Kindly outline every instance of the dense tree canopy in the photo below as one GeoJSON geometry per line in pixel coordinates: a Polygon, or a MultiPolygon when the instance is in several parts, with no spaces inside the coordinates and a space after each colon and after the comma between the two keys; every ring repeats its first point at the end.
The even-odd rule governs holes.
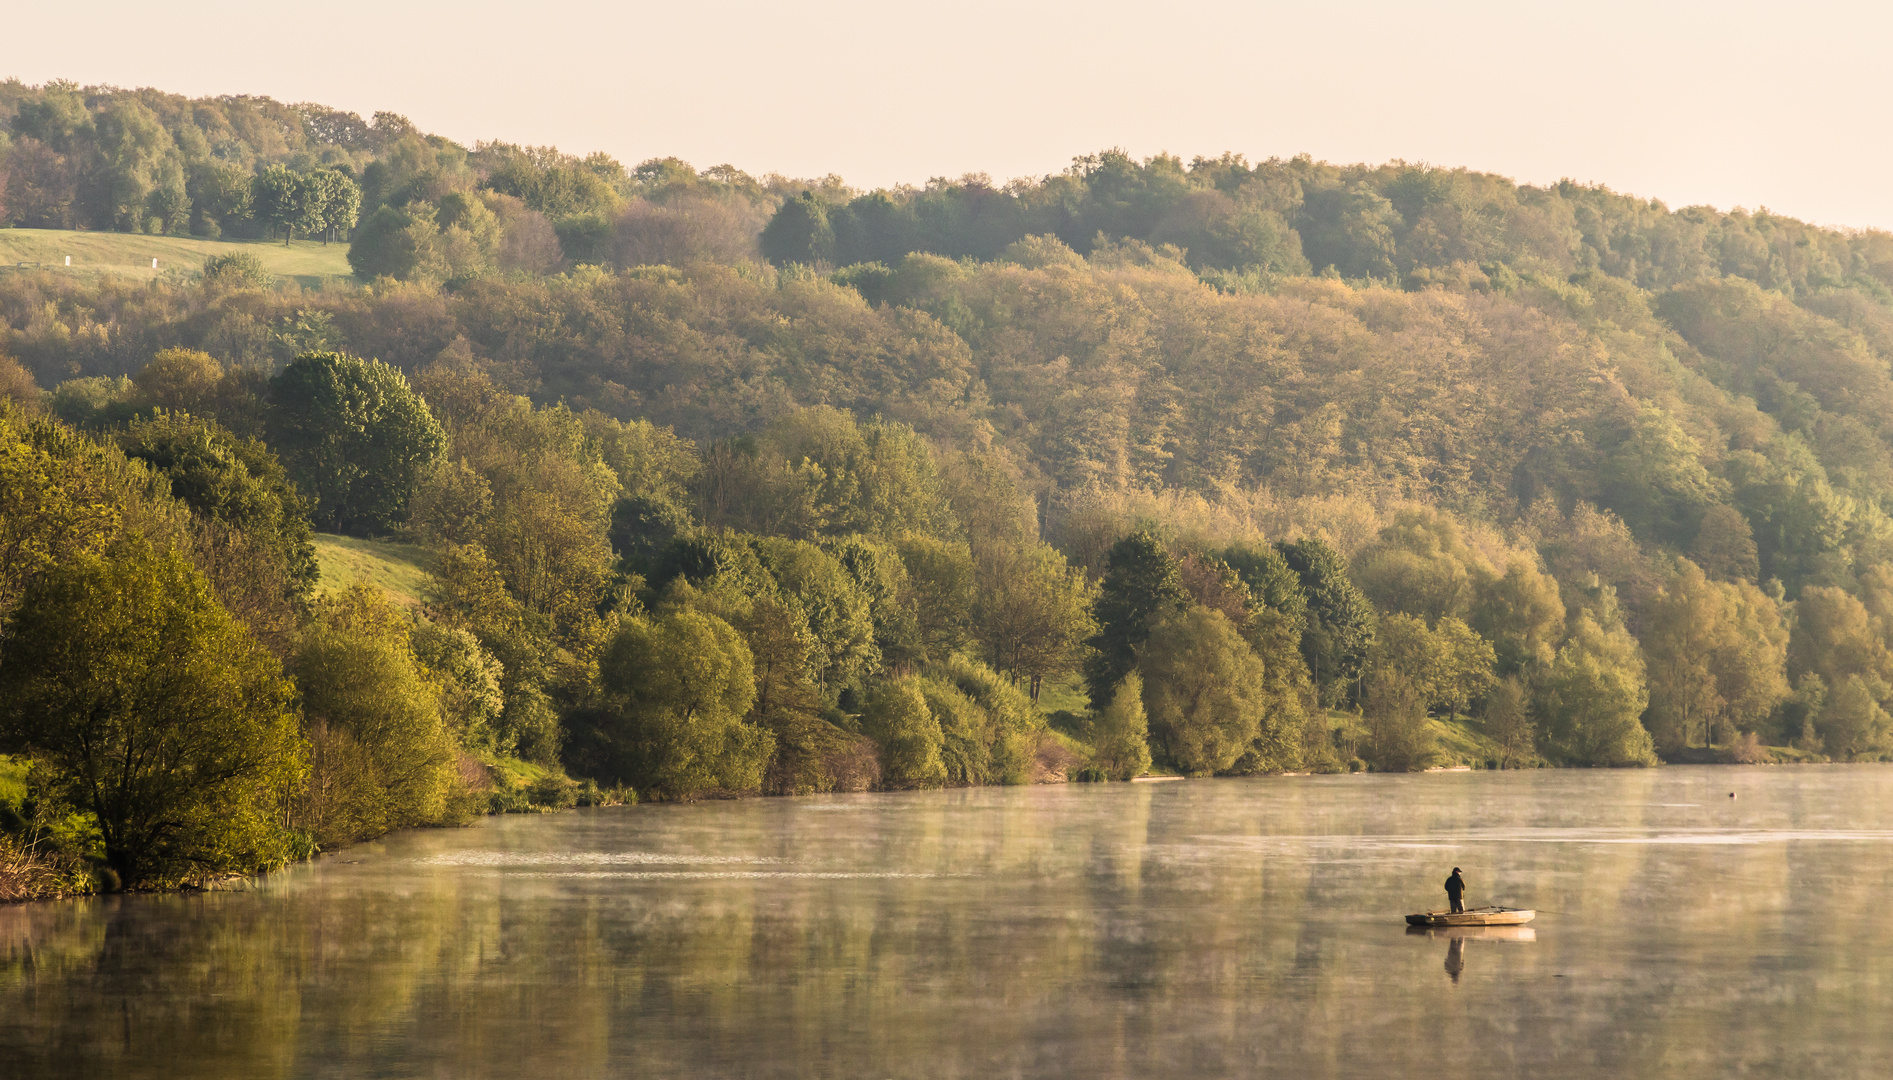
{"type": "MultiPolygon", "coordinates": [[[[133,618],[87,593],[103,552],[148,551],[129,565],[253,681],[291,679],[278,832],[223,844],[203,866],[251,864],[411,823],[456,820],[520,769],[537,774],[545,806],[576,798],[560,770],[662,799],[1130,776],[1154,765],[1199,775],[1468,764],[1647,765],[1657,760],[1876,759],[1893,744],[1893,236],[1818,228],[1767,213],[1681,208],[1570,183],[1540,188],[1466,170],[1096,153],[1056,175],[997,184],[982,175],[875,192],[656,158],[638,165],[496,142],[463,147],[386,113],[368,121],[321,106],[0,83],[0,219],[23,225],[346,240],[359,280],[306,291],[240,255],[152,283],[23,270],[0,277],[0,679],[64,670],[29,635],[133,618]],[[428,581],[400,606],[316,573],[313,529],[408,542],[428,581]]],[[[140,694],[159,661],[141,654],[87,673],[103,694],[140,694]]],[[[13,741],[49,769],[63,750],[13,741]]],[[[252,786],[232,822],[269,802],[252,786]]]]}

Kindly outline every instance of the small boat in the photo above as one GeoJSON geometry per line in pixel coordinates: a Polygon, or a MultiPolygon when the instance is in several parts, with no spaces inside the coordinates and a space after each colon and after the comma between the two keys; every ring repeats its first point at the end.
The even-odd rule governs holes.
{"type": "Polygon", "coordinates": [[[1535,916],[1535,911],[1530,909],[1515,909],[1490,906],[1455,913],[1448,911],[1433,911],[1406,915],[1407,923],[1412,926],[1453,927],[1513,926],[1530,922],[1535,916]]]}

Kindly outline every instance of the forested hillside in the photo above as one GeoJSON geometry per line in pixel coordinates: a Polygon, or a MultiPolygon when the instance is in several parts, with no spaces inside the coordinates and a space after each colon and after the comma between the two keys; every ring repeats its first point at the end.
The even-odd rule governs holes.
{"type": "MultiPolygon", "coordinates": [[[[242,657],[258,706],[228,723],[300,757],[239,797],[292,807],[217,865],[268,863],[297,842],[330,842],[466,812],[471,761],[526,760],[656,798],[1131,776],[1154,766],[1195,775],[1425,766],[1450,758],[1488,766],[1879,758],[1893,744],[1893,234],[1825,230],[1769,214],[1680,209],[1571,183],[1540,189],[1458,169],[1096,154],[1057,176],[997,186],[977,177],[875,193],[656,159],[638,166],[486,143],[468,150],[399,125],[244,98],[209,101],[6,84],[8,214],[19,223],[49,154],[94,188],[114,110],[146,109],[183,163],[217,117],[274,117],[231,168],[342,169],[363,192],[349,259],[365,283],[304,290],[223,259],[194,280],[136,283],[17,271],[0,277],[4,466],[0,479],[0,690],[47,717],[97,689],[40,675],[66,633],[196,611],[216,655],[242,657]],[[421,544],[433,581],[417,612],[367,590],[315,597],[311,530],[421,544]],[[419,760],[427,785],[378,810],[362,794],[419,760]]],[[[44,763],[44,798],[79,799],[55,731],[15,710],[0,748],[44,763]]]]}

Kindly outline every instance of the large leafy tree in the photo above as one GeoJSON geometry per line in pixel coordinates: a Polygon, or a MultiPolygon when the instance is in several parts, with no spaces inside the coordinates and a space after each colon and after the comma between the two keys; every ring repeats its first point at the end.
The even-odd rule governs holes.
{"type": "Polygon", "coordinates": [[[993,667],[1015,680],[1026,680],[1031,698],[1036,701],[1045,678],[1062,676],[1077,668],[1085,640],[1098,628],[1089,611],[1097,589],[1085,580],[1082,569],[1068,565],[1063,555],[1049,545],[991,543],[981,552],[977,564],[977,598],[973,612],[973,629],[993,667]]]}
{"type": "Polygon", "coordinates": [[[1682,560],[1671,581],[1643,606],[1640,642],[1649,671],[1651,701],[1647,723],[1659,747],[1668,752],[1691,746],[1730,741],[1737,733],[1755,731],[1790,691],[1786,675],[1789,635],[1776,604],[1748,581],[1720,582],[1710,580],[1693,562],[1682,560]]]}
{"type": "Polygon", "coordinates": [[[396,207],[384,205],[375,209],[354,233],[347,257],[352,270],[362,278],[389,277],[403,281],[413,274],[422,259],[424,245],[433,232],[432,224],[396,207]]]}
{"type": "Polygon", "coordinates": [[[1396,613],[1383,619],[1379,625],[1376,644],[1370,654],[1370,667],[1377,674],[1398,675],[1417,695],[1422,708],[1459,715],[1497,683],[1493,671],[1495,659],[1493,646],[1458,618],[1446,617],[1430,628],[1417,616],[1396,613]]]}
{"type": "Polygon", "coordinates": [[[289,704],[291,691],[276,662],[214,600],[205,582],[179,556],[131,539],[104,557],[81,553],[54,567],[27,590],[0,668],[0,749],[41,761],[62,797],[97,817],[108,863],[126,887],[278,865],[288,856],[281,810],[304,769],[306,751],[289,704]]]}
{"type": "Polygon", "coordinates": [[[759,787],[774,744],[770,731],[746,720],[757,693],[752,654],[740,635],[724,620],[705,612],[684,609],[626,623],[607,646],[600,660],[600,683],[609,701],[588,715],[574,755],[602,777],[630,783],[647,792],[669,798],[687,798],[706,790],[749,791],[759,787]]]}
{"type": "Polygon", "coordinates": [[[405,520],[411,492],[420,470],[440,457],[448,442],[442,428],[402,374],[388,364],[332,352],[303,353],[271,380],[271,443],[277,447],[299,489],[314,499],[314,520],[326,530],[359,534],[386,533],[405,520]]]}
{"type": "MultiPolygon", "coordinates": [[[[1819,675],[1828,687],[1837,687],[1853,676],[1859,676],[1883,701],[1893,694],[1893,627],[1884,614],[1876,613],[1869,604],[1837,588],[1811,586],[1803,589],[1795,606],[1795,621],[1788,657],[1789,672],[1798,679],[1810,673],[1819,675]]],[[[1887,580],[1886,568],[1874,568],[1879,572],[1869,575],[1865,590],[1868,600],[1886,602],[1885,588],[1875,589],[1887,580]]]]}
{"type": "Polygon", "coordinates": [[[1367,724],[1367,740],[1362,749],[1368,761],[1378,770],[1388,772],[1420,771],[1430,766],[1437,756],[1437,741],[1430,726],[1424,692],[1398,667],[1375,667],[1366,677],[1362,705],[1367,724]]]}
{"type": "Polygon", "coordinates": [[[1293,543],[1278,543],[1275,548],[1300,577],[1307,604],[1308,628],[1302,638],[1302,650],[1310,675],[1325,701],[1332,702],[1344,696],[1361,675],[1375,638],[1376,615],[1372,604],[1350,580],[1345,559],[1319,538],[1307,538],[1293,543]]]}
{"type": "Polygon", "coordinates": [[[872,597],[834,555],[809,542],[760,537],[752,542],[757,558],[787,606],[804,621],[815,647],[810,652],[811,675],[833,695],[882,669],[883,658],[875,638],[872,597]]]}
{"type": "Polygon", "coordinates": [[[1183,612],[1168,611],[1152,622],[1140,667],[1151,738],[1166,763],[1194,776],[1227,771],[1246,755],[1256,755],[1244,772],[1277,770],[1296,764],[1296,749],[1300,736],[1300,713],[1271,696],[1265,666],[1222,612],[1193,605],[1183,612]]]}
{"type": "Polygon", "coordinates": [[[1302,591],[1300,575],[1290,566],[1279,550],[1269,546],[1258,547],[1236,546],[1222,553],[1221,560],[1237,574],[1260,609],[1254,612],[1254,617],[1289,634],[1297,645],[1307,626],[1308,600],[1302,591]]]}
{"type": "Polygon", "coordinates": [[[1819,712],[1816,724],[1823,750],[1830,756],[1845,761],[1856,755],[1885,750],[1892,721],[1879,705],[1872,685],[1859,675],[1849,675],[1828,698],[1819,712]]]}
{"type": "Polygon", "coordinates": [[[1567,764],[1607,766],[1651,765],[1656,762],[1649,733],[1639,720],[1649,702],[1645,665],[1635,640],[1624,627],[1612,593],[1604,589],[1598,603],[1574,616],[1570,633],[1546,675],[1540,712],[1548,753],[1567,764]]]}
{"type": "Polygon", "coordinates": [[[441,693],[413,650],[408,619],[374,587],[360,583],[320,603],[291,660],[301,693],[312,753],[312,777],[300,811],[305,825],[325,842],[360,840],[406,826],[443,823],[456,818],[454,741],[442,709],[441,693]]]}
{"type": "Polygon", "coordinates": [[[939,787],[949,778],[942,756],[944,737],[941,724],[930,708],[920,679],[908,676],[881,684],[869,699],[861,720],[863,731],[875,740],[881,750],[884,785],[895,788],[939,787]]]}
{"type": "Polygon", "coordinates": [[[312,590],[318,577],[309,521],[303,502],[276,455],[256,439],[240,439],[215,421],[171,412],[146,420],[134,420],[118,439],[127,456],[144,461],[168,478],[172,494],[198,514],[239,531],[279,559],[293,596],[300,599],[312,590]]]}
{"type": "Polygon", "coordinates": [[[119,533],[122,515],[96,483],[87,482],[83,468],[69,451],[84,440],[47,421],[28,422],[15,405],[0,400],[0,636],[5,632],[7,617],[30,584],[67,555],[100,548],[119,533]]]}
{"type": "Polygon", "coordinates": [[[251,184],[251,206],[253,216],[272,231],[281,230],[287,247],[296,231],[310,231],[320,223],[322,209],[311,202],[322,195],[319,186],[306,183],[306,179],[281,164],[268,166],[254,177],[251,184]]]}
{"type": "Polygon", "coordinates": [[[910,536],[900,542],[899,551],[905,570],[920,641],[928,659],[941,660],[966,644],[972,635],[976,585],[976,565],[968,545],[924,536],[910,536]]]}
{"type": "Polygon", "coordinates": [[[1089,640],[1095,651],[1085,662],[1084,673],[1093,709],[1103,709],[1109,704],[1120,682],[1137,667],[1137,651],[1149,637],[1151,624],[1166,612],[1181,610],[1188,601],[1177,562],[1153,533],[1140,532],[1121,539],[1112,547],[1095,607],[1099,632],[1089,640]]]}
{"type": "Polygon", "coordinates": [[[301,194],[309,210],[305,225],[323,234],[325,244],[347,234],[357,223],[361,205],[361,189],[351,177],[337,170],[323,169],[314,171],[303,178],[301,194]]]}
{"type": "Polygon", "coordinates": [[[1092,764],[1112,780],[1128,780],[1147,771],[1151,763],[1147,714],[1142,700],[1143,688],[1141,677],[1133,673],[1120,684],[1110,703],[1098,714],[1092,729],[1093,755],[1092,764]]]}
{"type": "Polygon", "coordinates": [[[826,203],[812,192],[806,191],[799,196],[786,201],[762,232],[760,242],[763,254],[779,265],[794,263],[816,264],[832,262],[835,256],[835,230],[830,221],[826,203]]]}

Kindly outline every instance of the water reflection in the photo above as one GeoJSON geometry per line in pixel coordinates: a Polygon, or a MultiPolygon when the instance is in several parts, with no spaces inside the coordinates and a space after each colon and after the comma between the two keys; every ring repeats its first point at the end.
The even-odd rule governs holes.
{"type": "Polygon", "coordinates": [[[1444,968],[1453,983],[1457,984],[1465,968],[1466,942],[1474,940],[1517,942],[1531,942],[1536,940],[1536,930],[1530,926],[1440,927],[1408,926],[1407,933],[1408,937],[1445,938],[1448,942],[1444,968]]]}
{"type": "Polygon", "coordinates": [[[1306,778],[948,792],[632,808],[492,821],[472,829],[408,834],[272,877],[255,891],[0,907],[0,1076],[621,1076],[1393,1076],[1445,1072],[1464,1077],[1871,1075],[1893,1054],[1893,930],[1878,916],[1893,873],[1893,770],[1839,767],[1742,771],[1739,808],[1726,769],[1306,778]],[[1531,927],[1403,928],[1402,915],[1433,902],[1440,861],[1461,865],[1506,903],[1563,913],[1531,927]],[[1440,937],[1453,992],[1442,995],[1440,937]]]}

